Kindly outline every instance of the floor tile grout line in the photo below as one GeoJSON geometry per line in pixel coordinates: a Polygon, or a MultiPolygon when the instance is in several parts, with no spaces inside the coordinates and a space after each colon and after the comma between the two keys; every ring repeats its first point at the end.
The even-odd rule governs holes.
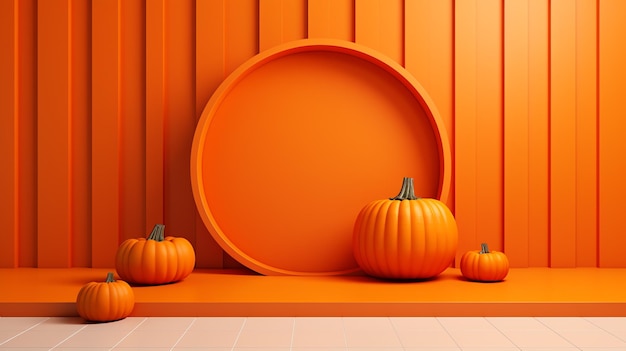
{"type": "Polygon", "coordinates": [[[492,322],[489,318],[484,318],[485,321],[489,324],[502,335],[513,345],[519,350],[521,350],[521,347],[514,342],[510,337],[494,324],[492,322]]]}
{"type": "MultiPolygon", "coordinates": [[[[588,319],[590,318],[582,318],[585,320],[589,323],[606,332],[610,335],[614,337],[623,342],[626,342],[626,339],[624,339],[608,330],[597,324],[593,322],[593,320],[588,319]]],[[[626,317],[624,320],[626,321],[626,317]]]]}
{"type": "Polygon", "coordinates": [[[396,327],[391,318],[392,317],[386,317],[386,318],[391,326],[392,330],[393,330],[394,334],[398,340],[403,349],[407,347],[403,344],[405,344],[398,331],[396,327]]]}
{"type": "Polygon", "coordinates": [[[236,336],[232,346],[230,351],[234,351],[237,344],[244,328],[248,319],[249,318],[244,318],[241,326],[240,327],[239,331],[236,336]]]}
{"type": "Polygon", "coordinates": [[[179,337],[174,344],[170,349],[170,351],[173,351],[189,330],[193,325],[196,322],[197,318],[194,318],[192,321],[183,332],[179,337]]]}
{"type": "Polygon", "coordinates": [[[292,318],[292,329],[291,334],[290,347],[290,351],[293,349],[294,336],[295,334],[296,318],[292,318]]]}
{"type": "MultiPolygon", "coordinates": [[[[531,317],[535,320],[557,335],[565,340],[574,347],[578,350],[583,350],[577,345],[576,345],[570,340],[556,330],[552,328],[548,325],[542,321],[537,317],[531,317]]],[[[577,318],[575,317],[567,317],[570,318],[577,318]]]]}
{"type": "Polygon", "coordinates": [[[71,334],[64,339],[59,342],[51,348],[48,350],[52,350],[56,348],[63,343],[67,341],[77,334],[81,331],[85,329],[87,326],[88,325],[83,325],[82,327],[71,334]]]}
{"type": "Polygon", "coordinates": [[[41,321],[24,330],[13,336],[2,342],[0,342],[0,346],[1,346],[12,340],[25,333],[43,323],[46,321],[51,319],[49,316],[41,321]]]}
{"type": "Polygon", "coordinates": [[[442,328],[455,344],[458,349],[462,351],[462,347],[461,346],[454,337],[445,325],[442,323],[441,318],[442,317],[435,317],[435,319],[442,328]]]}
{"type": "Polygon", "coordinates": [[[340,317],[341,322],[341,326],[343,335],[344,343],[345,348],[348,349],[348,345],[346,329],[345,324],[345,317],[340,317]]]}
{"type": "Polygon", "coordinates": [[[143,320],[132,329],[123,337],[108,350],[110,351],[114,349],[123,341],[145,322],[148,318],[149,317],[144,317],[143,320]]]}

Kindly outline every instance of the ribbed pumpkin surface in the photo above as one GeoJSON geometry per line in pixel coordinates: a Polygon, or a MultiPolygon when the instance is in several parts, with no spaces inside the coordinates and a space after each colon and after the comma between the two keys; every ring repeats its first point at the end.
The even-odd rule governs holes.
{"type": "Polygon", "coordinates": [[[504,280],[509,271],[509,262],[507,256],[502,252],[494,251],[490,251],[486,243],[481,243],[481,250],[475,250],[466,252],[461,258],[460,263],[461,274],[468,279],[475,281],[492,282],[504,280]]]}
{"type": "Polygon", "coordinates": [[[113,278],[113,273],[108,273],[107,278],[105,282],[92,282],[88,283],[81,288],[77,296],[76,305],[78,314],[85,319],[89,321],[100,322],[105,322],[119,320],[129,316],[135,305],[134,294],[131,287],[126,282],[119,280],[115,281],[113,278]]]}
{"type": "Polygon", "coordinates": [[[149,285],[155,285],[176,282],[186,278],[193,270],[195,266],[195,252],[192,245],[187,239],[180,237],[164,236],[164,225],[157,225],[148,238],[128,239],[121,244],[116,253],[116,270],[120,277],[128,282],[149,285]]]}
{"type": "MultiPolygon", "coordinates": [[[[443,272],[452,262],[456,254],[458,239],[458,232],[455,218],[445,204],[435,199],[420,198],[399,200],[394,198],[374,201],[363,208],[357,218],[354,229],[353,248],[355,259],[365,273],[377,277],[395,279],[423,279],[433,277],[443,272]]],[[[412,181],[409,189],[405,191],[412,193],[412,181]]]]}

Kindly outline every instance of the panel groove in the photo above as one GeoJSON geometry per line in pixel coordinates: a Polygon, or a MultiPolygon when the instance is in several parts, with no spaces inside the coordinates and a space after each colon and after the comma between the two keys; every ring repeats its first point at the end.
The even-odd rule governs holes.
{"type": "Polygon", "coordinates": [[[0,159],[5,168],[0,174],[0,209],[0,223],[4,223],[6,236],[5,240],[6,244],[0,247],[0,267],[18,267],[19,214],[19,144],[18,137],[19,133],[18,72],[19,59],[18,52],[19,32],[18,1],[2,1],[0,5],[0,46],[5,47],[5,53],[0,56],[0,116],[4,116],[0,120],[0,159]]]}

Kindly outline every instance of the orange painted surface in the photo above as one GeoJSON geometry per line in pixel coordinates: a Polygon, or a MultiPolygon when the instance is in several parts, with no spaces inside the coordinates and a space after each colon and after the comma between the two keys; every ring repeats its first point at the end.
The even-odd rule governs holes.
{"type": "Polygon", "coordinates": [[[18,47],[17,10],[17,4],[13,2],[1,2],[0,7],[0,13],[10,14],[12,15],[0,22],[0,46],[11,49],[10,54],[0,55],[0,80],[0,115],[4,116],[0,120],[0,157],[6,164],[8,171],[0,172],[0,191],[3,195],[0,199],[0,222],[5,224],[5,244],[0,249],[0,265],[4,267],[18,267],[18,254],[17,250],[19,234],[17,212],[18,214],[18,158],[18,137],[19,119],[17,99],[18,95],[17,87],[18,77],[18,57],[16,48],[18,47]]]}
{"type": "Polygon", "coordinates": [[[191,170],[197,207],[212,235],[227,252],[254,270],[268,274],[338,274],[357,269],[351,250],[352,228],[360,208],[372,200],[394,196],[402,176],[415,177],[416,193],[421,196],[448,199],[450,179],[450,154],[447,134],[436,110],[431,109],[432,102],[421,86],[396,63],[365,47],[336,40],[311,39],[278,46],[248,61],[232,74],[218,89],[203,112],[193,144],[191,170]],[[263,203],[260,207],[251,209],[250,201],[263,203]]]}
{"type": "Polygon", "coordinates": [[[307,2],[302,0],[293,1],[275,0],[259,2],[259,51],[263,51],[277,45],[294,40],[302,39],[307,37],[307,31],[306,14],[307,2]]]}
{"type": "Polygon", "coordinates": [[[72,73],[70,81],[71,109],[76,118],[72,118],[70,136],[73,146],[70,155],[70,186],[72,190],[70,200],[70,225],[72,229],[71,242],[71,266],[89,266],[91,262],[91,239],[89,234],[91,230],[91,209],[89,205],[91,198],[90,188],[91,174],[89,165],[91,154],[90,148],[75,147],[76,143],[82,144],[90,139],[90,120],[80,116],[89,116],[91,112],[90,97],[91,97],[90,58],[91,53],[88,46],[91,39],[89,28],[91,15],[89,3],[85,1],[73,1],[71,5],[71,21],[72,25],[70,58],[72,63],[72,73]]]}
{"type": "Polygon", "coordinates": [[[355,42],[378,51],[400,64],[404,64],[404,7],[404,2],[400,1],[370,0],[355,0],[355,42]]]}
{"type": "Polygon", "coordinates": [[[626,184],[624,175],[626,171],[626,163],[619,161],[626,152],[626,144],[624,140],[625,121],[622,117],[624,100],[623,91],[623,85],[626,80],[626,71],[622,65],[626,60],[626,48],[618,43],[623,40],[618,33],[626,31],[626,24],[622,17],[626,10],[626,2],[615,0],[601,1],[598,11],[599,18],[603,19],[598,25],[598,46],[600,50],[598,58],[598,104],[597,109],[598,137],[598,196],[597,200],[598,208],[598,226],[597,233],[598,255],[598,266],[604,267],[626,266],[626,258],[622,249],[626,244],[626,236],[618,234],[623,224],[623,216],[624,194],[626,194],[626,184]]]}
{"type": "Polygon", "coordinates": [[[597,66],[597,56],[596,52],[598,31],[596,22],[597,14],[596,4],[589,1],[577,0],[576,23],[576,70],[575,74],[577,78],[576,91],[576,150],[584,150],[584,152],[576,151],[576,223],[576,267],[593,267],[597,265],[598,259],[598,242],[597,238],[598,208],[597,198],[598,194],[597,186],[598,168],[598,116],[597,109],[598,105],[597,66]]]}
{"type": "MultiPolygon", "coordinates": [[[[38,228],[37,211],[37,116],[37,51],[37,32],[33,30],[37,22],[37,2],[32,1],[15,1],[17,13],[13,12],[17,19],[15,36],[17,41],[14,53],[19,59],[19,65],[13,68],[16,75],[18,84],[14,84],[12,94],[16,100],[18,114],[17,123],[17,130],[15,130],[17,163],[13,166],[19,177],[18,183],[9,186],[17,186],[17,201],[15,210],[11,215],[16,219],[19,230],[15,238],[17,247],[13,245],[17,266],[37,266],[38,228]]],[[[0,16],[13,14],[9,11],[3,12],[0,16]]]]}
{"type": "Polygon", "coordinates": [[[145,66],[146,81],[145,88],[145,156],[144,160],[145,168],[145,227],[144,232],[148,232],[156,223],[164,223],[164,217],[164,153],[166,86],[164,67],[165,57],[165,9],[163,0],[146,2],[145,14],[146,20],[145,55],[146,53],[145,66]]]}
{"type": "Polygon", "coordinates": [[[502,96],[501,27],[499,1],[458,1],[455,6],[455,83],[455,213],[459,227],[459,251],[457,261],[462,253],[477,246],[482,242],[487,242],[496,250],[502,250],[503,240],[502,207],[503,209],[502,174],[503,149],[502,138],[502,96]]]}
{"type": "MultiPolygon", "coordinates": [[[[623,293],[626,288],[626,269],[577,268],[573,269],[529,268],[511,269],[503,282],[489,283],[470,282],[462,278],[459,269],[451,268],[433,280],[418,282],[388,282],[361,275],[337,276],[260,276],[245,270],[196,270],[183,282],[158,286],[133,286],[135,306],[131,316],[375,316],[575,316],[623,316],[626,312],[626,298],[623,293]]],[[[24,288],[0,289],[0,316],[77,316],[75,299],[82,285],[92,281],[100,281],[110,269],[33,269],[0,269],[0,279],[10,286],[24,288]]]]}
{"type": "Polygon", "coordinates": [[[72,241],[73,229],[71,225],[71,199],[73,191],[71,180],[71,172],[72,160],[71,155],[73,139],[71,135],[73,118],[79,118],[71,106],[72,97],[71,90],[72,69],[70,58],[71,42],[70,38],[71,24],[69,1],[65,0],[38,2],[37,11],[38,15],[37,78],[37,204],[37,265],[41,267],[72,267],[72,241]]]}
{"type": "MultiPolygon", "coordinates": [[[[528,256],[528,264],[511,259],[517,267],[544,267],[549,266],[549,194],[549,184],[548,180],[550,176],[549,167],[549,125],[547,121],[549,113],[549,68],[546,62],[549,50],[549,8],[546,2],[540,1],[533,1],[528,3],[528,91],[528,194],[528,250],[522,254],[528,256]]],[[[519,213],[508,213],[525,219],[523,212],[519,213]]],[[[506,245],[509,234],[505,231],[506,235],[504,240],[506,245]]]]}
{"type": "Polygon", "coordinates": [[[350,41],[354,41],[355,35],[355,2],[352,0],[309,0],[307,3],[307,12],[308,38],[332,38],[350,41]]]}
{"type": "MultiPolygon", "coordinates": [[[[196,99],[195,110],[196,121],[200,118],[201,113],[213,92],[225,77],[224,66],[224,39],[225,21],[223,17],[210,18],[212,13],[222,13],[224,6],[223,1],[198,0],[196,4],[196,18],[195,69],[196,73],[195,86],[195,95],[196,99]]],[[[224,267],[224,252],[211,236],[199,216],[197,215],[195,221],[195,248],[203,248],[195,251],[201,254],[196,256],[196,266],[201,267],[224,267]]],[[[161,161],[161,170],[163,166],[163,159],[155,156],[155,161],[161,161]]],[[[160,73],[159,65],[155,63],[155,73],[160,73]]],[[[163,128],[163,116],[161,116],[160,127],[163,128]]],[[[164,96],[160,97],[164,103],[164,96]]]]}
{"type": "MultiPolygon", "coordinates": [[[[93,51],[92,62],[91,134],[90,145],[81,145],[91,147],[91,219],[92,227],[91,250],[93,267],[104,267],[113,265],[114,259],[110,252],[115,252],[122,237],[120,218],[122,209],[121,176],[122,151],[121,146],[121,94],[120,31],[120,2],[100,0],[93,3],[92,32],[93,51]]],[[[132,210],[131,214],[136,216],[142,212],[132,210]]]]}
{"type": "Polygon", "coordinates": [[[529,79],[530,73],[529,56],[530,45],[529,36],[529,7],[527,2],[519,1],[507,1],[504,7],[504,27],[505,42],[511,44],[504,47],[504,153],[504,215],[504,249],[510,257],[520,265],[529,266],[529,246],[534,245],[530,243],[529,233],[530,201],[529,190],[530,166],[529,147],[530,141],[529,104],[530,98],[529,79]]]}
{"type": "MultiPolygon", "coordinates": [[[[147,199],[146,179],[148,148],[146,144],[147,130],[147,124],[144,119],[132,118],[132,116],[143,116],[147,114],[146,107],[143,103],[128,103],[135,101],[141,102],[145,99],[146,55],[146,46],[145,35],[142,30],[146,26],[143,21],[139,22],[135,19],[143,17],[146,11],[142,0],[125,0],[119,2],[121,16],[119,20],[119,53],[120,71],[118,92],[121,92],[119,110],[120,117],[119,124],[119,146],[121,155],[119,162],[119,175],[121,180],[119,184],[120,216],[119,220],[121,239],[133,238],[142,235],[153,228],[154,222],[149,226],[141,221],[147,222],[147,199]]],[[[155,191],[150,191],[151,196],[155,195],[155,191]]],[[[154,82],[158,90],[158,82],[154,82]]]]}
{"type": "Polygon", "coordinates": [[[504,11],[505,39],[504,64],[504,250],[517,267],[548,266],[549,231],[548,212],[548,139],[548,66],[546,61],[548,44],[548,7],[545,3],[518,1],[505,1],[504,11]]]}
{"type": "Polygon", "coordinates": [[[576,229],[575,225],[576,209],[576,120],[576,105],[571,103],[576,100],[576,62],[575,15],[576,3],[567,0],[551,1],[552,6],[551,17],[551,41],[550,92],[551,99],[550,110],[550,170],[551,174],[550,185],[550,265],[556,267],[574,267],[576,258],[576,229]]]}
{"type": "Polygon", "coordinates": [[[485,241],[508,254],[512,267],[626,267],[620,248],[626,244],[621,232],[621,200],[626,196],[623,137],[626,127],[622,120],[625,53],[620,35],[626,31],[626,5],[621,0],[531,1],[506,0],[386,1],[311,0],[301,1],[152,0],[148,1],[66,1],[6,0],[1,3],[0,78],[2,143],[0,153],[5,171],[0,178],[4,229],[1,267],[109,267],[117,245],[125,238],[142,236],[157,222],[164,222],[174,234],[187,237],[196,247],[199,268],[241,267],[213,239],[195,209],[189,171],[191,140],[203,108],[219,85],[246,60],[279,44],[306,38],[327,38],[358,42],[405,67],[430,95],[446,127],[452,149],[450,205],[459,222],[459,255],[485,241]]]}
{"type": "Polygon", "coordinates": [[[164,222],[170,230],[168,235],[185,237],[191,242],[195,242],[196,212],[191,191],[190,176],[189,171],[191,140],[193,136],[193,131],[197,122],[193,81],[195,75],[193,63],[194,59],[193,51],[188,50],[194,41],[195,29],[189,22],[195,13],[194,3],[165,1],[164,13],[166,17],[164,42],[165,56],[164,66],[165,94],[167,101],[164,105],[164,112],[167,117],[164,127],[163,145],[164,149],[163,159],[165,164],[163,196],[164,204],[164,222]]]}
{"type": "MultiPolygon", "coordinates": [[[[454,53],[453,40],[454,32],[453,3],[446,1],[417,0],[419,1],[405,1],[403,23],[404,21],[404,66],[413,76],[418,77],[419,82],[432,99],[438,110],[449,136],[452,157],[454,160],[455,143],[454,132],[454,70],[450,69],[453,65],[454,53]],[[422,33],[429,33],[427,36],[422,33]]],[[[455,209],[454,181],[450,185],[450,195],[446,203],[450,209],[455,209]]],[[[453,162],[451,173],[453,178],[455,166],[453,162]]]]}

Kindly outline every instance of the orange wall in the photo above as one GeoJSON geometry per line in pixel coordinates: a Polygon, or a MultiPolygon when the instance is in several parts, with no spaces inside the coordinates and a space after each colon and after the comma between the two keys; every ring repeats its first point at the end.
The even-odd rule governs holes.
{"type": "Polygon", "coordinates": [[[281,42],[310,37],[329,37],[350,40],[378,50],[404,65],[427,90],[439,109],[453,141],[454,183],[449,204],[456,214],[460,231],[459,253],[476,248],[481,241],[488,241],[493,249],[505,250],[514,266],[572,267],[577,266],[626,267],[622,248],[626,243],[621,224],[626,174],[623,111],[626,52],[621,35],[626,32],[626,0],[197,0],[0,0],[0,181],[0,267],[111,267],[117,245],[126,238],[142,236],[157,222],[165,223],[169,234],[188,237],[196,247],[199,267],[227,267],[236,265],[210,237],[196,213],[189,178],[190,148],[195,125],[205,103],[223,79],[246,59],[281,42]]]}

